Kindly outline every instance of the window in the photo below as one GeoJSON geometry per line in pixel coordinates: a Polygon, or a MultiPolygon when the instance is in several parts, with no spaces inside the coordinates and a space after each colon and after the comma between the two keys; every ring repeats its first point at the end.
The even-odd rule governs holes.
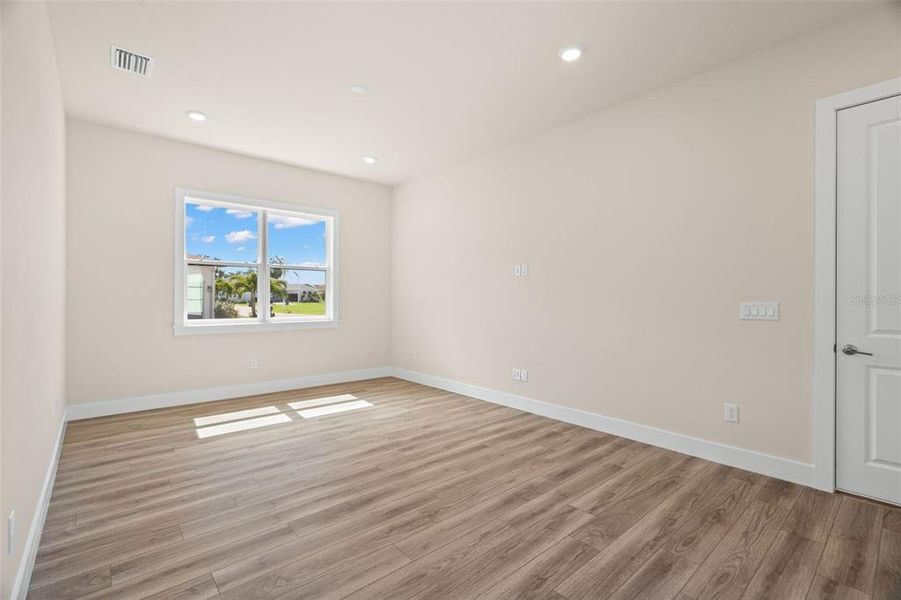
{"type": "Polygon", "coordinates": [[[175,334],[196,333],[215,333],[293,328],[337,326],[337,303],[335,245],[337,212],[305,208],[219,194],[179,189],[176,194],[177,233],[176,237],[175,334]]]}

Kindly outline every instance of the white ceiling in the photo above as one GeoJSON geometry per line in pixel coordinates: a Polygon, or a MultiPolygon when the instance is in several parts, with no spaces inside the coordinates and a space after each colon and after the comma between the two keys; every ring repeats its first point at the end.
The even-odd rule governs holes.
{"type": "Polygon", "coordinates": [[[362,3],[146,2],[56,2],[50,8],[67,112],[72,116],[271,159],[385,183],[394,184],[609,105],[855,14],[867,8],[862,2],[642,2],[362,3]],[[109,68],[109,44],[152,55],[157,60],[151,79],[144,79],[109,68]],[[572,43],[585,47],[585,55],[577,64],[564,64],[557,57],[558,48],[572,43]],[[205,124],[191,122],[183,112],[195,108],[210,114],[205,124]],[[371,92],[363,97],[349,91],[353,84],[366,84],[371,92]],[[363,155],[378,156],[377,165],[363,164],[363,155]]]}

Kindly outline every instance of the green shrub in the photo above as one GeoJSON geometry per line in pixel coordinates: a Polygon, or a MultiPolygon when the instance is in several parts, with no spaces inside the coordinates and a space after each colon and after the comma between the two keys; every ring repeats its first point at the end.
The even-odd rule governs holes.
{"type": "Polygon", "coordinates": [[[214,314],[215,318],[238,318],[239,315],[234,303],[229,301],[217,301],[215,307],[214,314]]]}

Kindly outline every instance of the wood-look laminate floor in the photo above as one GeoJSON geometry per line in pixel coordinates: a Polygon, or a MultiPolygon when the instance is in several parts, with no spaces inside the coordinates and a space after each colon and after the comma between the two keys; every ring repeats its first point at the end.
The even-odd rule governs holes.
{"type": "Polygon", "coordinates": [[[69,425],[28,598],[185,598],[518,599],[821,599],[901,599],[901,511],[845,496],[829,494],[423,386],[389,378],[75,422],[69,425]],[[326,411],[337,405],[354,410],[302,419],[296,409],[326,411]]]}

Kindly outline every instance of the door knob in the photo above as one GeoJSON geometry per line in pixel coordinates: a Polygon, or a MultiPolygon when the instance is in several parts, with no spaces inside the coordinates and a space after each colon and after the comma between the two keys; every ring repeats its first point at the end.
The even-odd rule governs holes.
{"type": "Polygon", "coordinates": [[[841,350],[844,354],[849,355],[857,355],[857,354],[869,356],[873,356],[873,354],[871,353],[861,351],[855,346],[851,344],[845,344],[841,350]]]}

